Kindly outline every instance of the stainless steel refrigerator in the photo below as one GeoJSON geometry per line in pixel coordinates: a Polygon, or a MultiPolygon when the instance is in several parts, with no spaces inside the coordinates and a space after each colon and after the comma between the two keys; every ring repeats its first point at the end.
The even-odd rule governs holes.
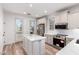
{"type": "Polygon", "coordinates": [[[36,27],[38,27],[37,30],[37,34],[43,36],[44,36],[45,30],[45,24],[40,24],[36,27]]]}

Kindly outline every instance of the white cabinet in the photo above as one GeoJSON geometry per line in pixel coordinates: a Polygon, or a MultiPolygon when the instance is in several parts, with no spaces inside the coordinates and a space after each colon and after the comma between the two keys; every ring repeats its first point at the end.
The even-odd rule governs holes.
{"type": "Polygon", "coordinates": [[[68,36],[66,38],[66,45],[71,42],[74,38],[72,38],[68,36]]]}
{"type": "Polygon", "coordinates": [[[55,23],[67,23],[68,22],[67,19],[67,13],[60,13],[62,14],[57,14],[59,15],[55,16],[55,23]]]}
{"type": "Polygon", "coordinates": [[[79,28],[79,13],[75,13],[73,14],[69,14],[68,17],[68,24],[69,26],[68,25],[69,29],[72,29],[79,28]]]}
{"type": "Polygon", "coordinates": [[[60,23],[60,16],[55,16],[55,23],[60,23]]]}
{"type": "Polygon", "coordinates": [[[53,35],[47,34],[45,34],[46,39],[45,42],[51,45],[53,45],[53,35]]]}
{"type": "Polygon", "coordinates": [[[68,14],[66,13],[61,13],[55,16],[55,24],[64,23],[68,23],[68,28],[71,29],[79,28],[79,13],[68,14]]]}

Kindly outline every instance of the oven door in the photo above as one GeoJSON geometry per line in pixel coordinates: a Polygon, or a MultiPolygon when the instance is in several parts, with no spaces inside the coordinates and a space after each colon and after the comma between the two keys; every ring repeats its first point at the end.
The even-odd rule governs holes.
{"type": "Polygon", "coordinates": [[[55,45],[55,46],[63,48],[66,44],[66,38],[62,39],[57,38],[53,38],[53,45],[55,45]]]}

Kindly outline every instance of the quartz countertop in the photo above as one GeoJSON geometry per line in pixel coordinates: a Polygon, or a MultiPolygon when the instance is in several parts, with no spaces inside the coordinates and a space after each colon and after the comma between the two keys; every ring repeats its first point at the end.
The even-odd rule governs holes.
{"type": "Polygon", "coordinates": [[[31,41],[35,41],[45,39],[47,38],[45,37],[33,34],[25,34],[24,37],[29,40],[31,41]]]}
{"type": "Polygon", "coordinates": [[[76,40],[78,40],[77,39],[73,40],[66,46],[59,51],[56,55],[79,55],[79,44],[76,44],[76,40]]]}
{"type": "Polygon", "coordinates": [[[53,33],[52,33],[46,33],[44,34],[53,35],[53,33]]]}

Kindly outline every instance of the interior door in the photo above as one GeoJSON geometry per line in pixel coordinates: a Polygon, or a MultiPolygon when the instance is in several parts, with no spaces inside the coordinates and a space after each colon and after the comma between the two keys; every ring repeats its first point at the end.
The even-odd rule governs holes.
{"type": "Polygon", "coordinates": [[[12,16],[12,15],[7,14],[9,15],[5,14],[6,15],[4,21],[5,25],[4,23],[4,27],[5,39],[5,44],[11,44],[15,42],[15,20],[12,16]]]}

